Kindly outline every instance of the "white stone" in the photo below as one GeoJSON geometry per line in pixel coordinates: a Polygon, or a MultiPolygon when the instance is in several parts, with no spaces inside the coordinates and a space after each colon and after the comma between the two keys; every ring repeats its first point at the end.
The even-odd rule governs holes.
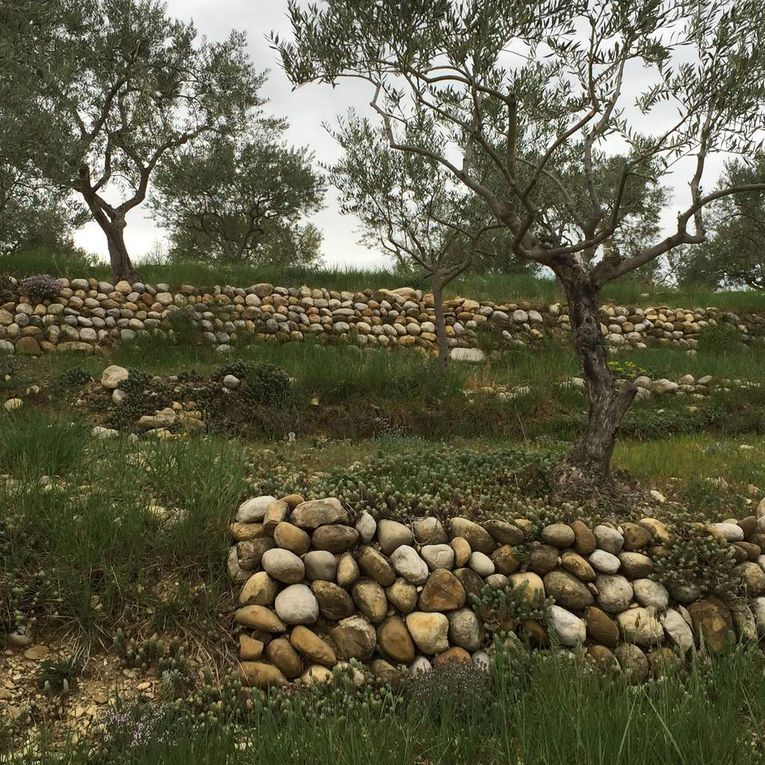
{"type": "Polygon", "coordinates": [[[303,558],[303,562],[305,566],[305,578],[311,581],[319,580],[334,581],[336,576],[337,568],[337,560],[331,552],[324,550],[314,550],[305,554],[303,558]]]}
{"type": "Polygon", "coordinates": [[[599,548],[616,555],[621,551],[624,541],[622,534],[615,529],[604,525],[599,525],[592,529],[599,548]]]}
{"type": "Polygon", "coordinates": [[[423,674],[432,670],[432,664],[425,656],[419,656],[409,665],[409,672],[413,675],[423,674]]]}
{"type": "Polygon", "coordinates": [[[765,638],[765,596],[754,598],[753,606],[753,610],[760,638],[765,638]]]}
{"type": "Polygon", "coordinates": [[[638,607],[630,609],[618,614],[616,618],[620,631],[625,641],[644,647],[648,647],[662,642],[664,634],[662,625],[656,618],[652,609],[638,607]]]}
{"type": "Polygon", "coordinates": [[[452,348],[450,352],[450,356],[452,360],[456,361],[472,363],[482,363],[485,359],[485,355],[482,350],[475,348],[452,348]]]}
{"type": "Polygon", "coordinates": [[[286,584],[293,584],[302,580],[305,574],[305,567],[303,561],[293,553],[285,549],[279,548],[273,548],[268,550],[263,554],[261,562],[262,568],[275,579],[286,584]]]}
{"type": "Polygon", "coordinates": [[[360,515],[356,523],[355,527],[359,534],[360,540],[363,544],[367,544],[373,539],[377,529],[377,523],[373,516],[368,511],[363,511],[360,515]]]}
{"type": "Polygon", "coordinates": [[[429,571],[427,563],[420,557],[415,549],[408,545],[401,545],[394,550],[390,557],[391,562],[397,573],[413,584],[418,585],[424,584],[428,577],[429,571]]]}
{"type": "Polygon", "coordinates": [[[552,605],[549,610],[550,625],[554,629],[560,644],[564,646],[571,647],[582,644],[586,638],[586,626],[584,621],[569,611],[557,605],[552,605]]]}
{"type": "Polygon", "coordinates": [[[385,554],[389,555],[398,547],[402,545],[410,545],[413,541],[413,535],[411,529],[399,522],[385,519],[379,522],[377,531],[379,544],[382,550],[385,554]]]}
{"type": "Polygon", "coordinates": [[[4,409],[9,412],[19,410],[23,405],[23,400],[19,398],[12,398],[5,401],[4,405],[4,409]]]}
{"type": "Polygon", "coordinates": [[[668,608],[665,613],[659,616],[660,621],[667,635],[674,644],[685,653],[694,646],[694,641],[692,629],[680,613],[676,609],[668,608]]]}
{"type": "Polygon", "coordinates": [[[420,552],[423,558],[431,570],[442,569],[452,570],[454,563],[454,550],[450,545],[445,544],[424,545],[420,552]]]}
{"type": "Polygon", "coordinates": [[[598,592],[597,601],[601,608],[608,613],[618,613],[625,610],[629,606],[633,593],[632,587],[628,580],[624,577],[619,575],[613,575],[601,574],[596,577],[595,585],[598,592]]]}
{"type": "Polygon", "coordinates": [[[495,565],[487,555],[478,551],[473,551],[470,556],[468,564],[471,569],[481,577],[486,577],[492,575],[495,571],[495,565]]]}
{"type": "Polygon", "coordinates": [[[240,386],[240,380],[235,376],[230,374],[226,374],[223,379],[223,386],[228,389],[233,390],[240,386]]]}
{"type": "Polygon", "coordinates": [[[240,504],[236,516],[236,521],[245,523],[262,521],[268,507],[271,503],[276,501],[275,497],[268,495],[254,497],[249,499],[240,504]]]}
{"type": "Polygon", "coordinates": [[[120,383],[128,379],[129,375],[129,371],[125,368],[117,365],[112,365],[104,369],[101,378],[101,383],[104,388],[111,390],[116,389],[120,383]]]}
{"type": "Polygon", "coordinates": [[[589,557],[589,562],[596,570],[606,574],[614,574],[619,570],[621,563],[618,557],[604,550],[598,549],[593,552],[589,557]]]}
{"type": "Polygon", "coordinates": [[[446,615],[449,621],[449,642],[470,652],[478,650],[483,642],[484,631],[481,622],[472,608],[461,608],[446,615]]]}
{"type": "Polygon", "coordinates": [[[490,658],[488,653],[484,651],[478,651],[473,656],[473,662],[476,667],[477,668],[484,671],[488,671],[490,667],[490,658]]]}
{"type": "Polygon", "coordinates": [[[284,622],[291,625],[306,624],[313,624],[318,620],[319,612],[319,603],[309,587],[303,584],[294,584],[287,587],[276,596],[274,607],[277,614],[284,622]]]}
{"type": "Polygon", "coordinates": [[[100,440],[105,440],[119,437],[119,433],[117,430],[103,427],[101,426],[95,426],[91,431],[91,436],[100,440]]]}
{"type": "Polygon", "coordinates": [[[649,579],[648,578],[633,580],[632,585],[635,599],[644,607],[651,607],[660,611],[667,607],[669,600],[669,593],[664,585],[649,579]]]}
{"type": "Polygon", "coordinates": [[[736,523],[728,522],[712,523],[710,528],[722,534],[727,541],[731,542],[744,540],[744,533],[742,528],[736,523]]]}

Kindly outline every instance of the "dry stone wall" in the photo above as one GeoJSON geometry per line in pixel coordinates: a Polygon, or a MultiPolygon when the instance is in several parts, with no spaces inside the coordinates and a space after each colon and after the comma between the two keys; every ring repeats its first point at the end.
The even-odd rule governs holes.
{"type": "Polygon", "coordinates": [[[456,516],[445,523],[427,516],[408,523],[376,519],[366,511],[356,518],[337,498],[304,501],[300,495],[282,497],[258,496],[241,503],[231,527],[232,543],[228,558],[229,573],[240,588],[234,620],[238,634],[241,676],[245,685],[266,686],[298,680],[308,683],[330,680],[333,668],[364,664],[384,680],[457,662],[486,666],[498,632],[519,647],[523,638],[539,648],[554,643],[565,649],[585,650],[597,664],[644,679],[694,649],[722,652],[732,640],[755,642],[765,637],[765,499],[752,517],[711,524],[702,531],[721,551],[725,572],[741,585],[735,601],[710,595],[693,583],[663,582],[656,564],[673,540],[666,525],[653,517],[626,524],[551,523],[540,528],[527,519],[474,521],[456,516]]]}
{"type": "MultiPolygon", "coordinates": [[[[58,350],[74,350],[89,353],[148,334],[174,332],[179,321],[190,320],[203,339],[222,350],[244,338],[297,342],[312,336],[326,341],[349,340],[361,345],[435,348],[436,341],[432,295],[410,288],[350,292],[256,284],[247,288],[222,287],[198,288],[187,284],[172,292],[168,285],[119,282],[115,285],[93,279],[60,279],[57,297],[38,300],[20,295],[0,305],[0,353],[36,354],[58,350]]],[[[602,332],[611,346],[642,348],[649,344],[694,349],[702,327],[723,322],[737,326],[745,343],[765,333],[765,315],[749,314],[742,316],[712,308],[700,309],[651,308],[605,305],[601,312],[602,332]]],[[[482,328],[494,331],[504,342],[520,345],[571,331],[565,305],[532,305],[527,302],[496,304],[455,297],[445,304],[448,340],[454,356],[469,361],[481,358],[475,347],[477,334],[482,328]]]]}

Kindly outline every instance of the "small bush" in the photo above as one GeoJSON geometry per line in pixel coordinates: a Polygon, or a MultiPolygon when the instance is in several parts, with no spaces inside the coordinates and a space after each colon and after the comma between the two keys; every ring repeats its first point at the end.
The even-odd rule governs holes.
{"type": "Polygon", "coordinates": [[[14,278],[6,275],[0,275],[0,304],[12,302],[16,302],[18,294],[18,283],[14,278]]]}
{"type": "Polygon", "coordinates": [[[22,293],[33,299],[39,300],[52,299],[58,295],[61,285],[59,281],[49,274],[38,274],[25,278],[20,285],[22,293]]]}
{"type": "Polygon", "coordinates": [[[91,374],[86,369],[76,366],[62,372],[58,378],[58,384],[61,386],[81,386],[86,384],[92,380],[91,374]]]}
{"type": "Polygon", "coordinates": [[[291,392],[291,382],[288,374],[281,368],[275,365],[267,363],[254,364],[252,369],[248,371],[244,378],[247,386],[247,393],[250,399],[256,403],[271,406],[277,406],[284,405],[289,399],[291,392]]]}
{"type": "Polygon", "coordinates": [[[729,323],[721,323],[716,325],[708,325],[700,330],[698,342],[698,350],[700,354],[717,355],[726,355],[738,353],[743,349],[741,332],[733,325],[729,323]]]}

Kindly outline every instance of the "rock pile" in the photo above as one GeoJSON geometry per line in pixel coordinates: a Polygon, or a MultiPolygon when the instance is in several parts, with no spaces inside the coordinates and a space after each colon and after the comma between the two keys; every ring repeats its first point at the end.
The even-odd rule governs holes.
{"type": "MultiPolygon", "coordinates": [[[[263,283],[244,288],[225,286],[200,289],[187,284],[172,292],[169,285],[119,282],[115,285],[93,279],[61,279],[58,297],[40,301],[23,296],[0,306],[0,353],[36,354],[58,350],[92,351],[147,334],[172,332],[179,317],[186,317],[204,340],[223,350],[244,336],[298,342],[311,335],[329,341],[350,340],[361,345],[435,348],[436,341],[432,295],[410,288],[348,292],[305,287],[287,288],[263,283]]],[[[601,329],[610,346],[643,348],[647,344],[695,349],[699,333],[708,324],[727,323],[739,328],[744,343],[765,330],[765,316],[758,314],[736,315],[713,308],[699,309],[644,308],[604,305],[601,311],[601,329]]],[[[454,297],[444,304],[449,344],[454,348],[471,349],[481,328],[491,328],[508,344],[524,344],[571,331],[565,305],[558,304],[533,306],[526,302],[499,304],[454,297]]],[[[465,360],[476,360],[468,353],[465,360]]]]}
{"type": "Polygon", "coordinates": [[[474,521],[456,516],[445,525],[434,517],[421,517],[406,525],[390,519],[377,520],[366,511],[356,518],[335,497],[305,501],[298,495],[253,497],[240,505],[230,529],[233,541],[228,557],[229,574],[241,587],[234,619],[238,629],[241,676],[246,685],[266,686],[299,679],[307,683],[329,680],[332,668],[361,661],[382,678],[394,678],[403,666],[413,672],[453,663],[487,664],[493,632],[523,633],[534,645],[544,646],[552,639],[565,648],[582,647],[599,664],[643,678],[695,647],[721,652],[730,640],[755,641],[765,636],[765,499],[754,516],[710,525],[706,531],[725,545],[731,545],[733,574],[741,579],[746,597],[733,604],[705,594],[692,584],[666,586],[656,575],[655,560],[670,542],[670,532],[660,520],[649,518],[619,526],[553,523],[538,529],[527,519],[474,521]],[[496,603],[512,603],[514,608],[497,608],[496,603]]]}

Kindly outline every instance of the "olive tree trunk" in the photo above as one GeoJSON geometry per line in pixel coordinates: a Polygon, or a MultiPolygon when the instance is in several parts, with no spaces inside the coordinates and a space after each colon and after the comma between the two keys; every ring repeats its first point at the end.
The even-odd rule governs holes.
{"type": "Polygon", "coordinates": [[[134,269],[124,239],[124,230],[126,223],[124,218],[116,218],[108,222],[99,222],[107,238],[108,248],[113,279],[115,283],[119,281],[124,280],[132,284],[140,280],[134,269]]]}
{"type": "Polygon", "coordinates": [[[560,482],[577,483],[586,482],[595,484],[604,483],[610,476],[610,464],[619,427],[637,392],[636,387],[628,381],[617,388],[616,379],[607,364],[607,350],[600,327],[598,289],[584,272],[575,265],[569,263],[554,269],[566,293],[574,347],[580,362],[588,399],[588,419],[586,428],[569,453],[560,472],[560,482]]]}
{"type": "Polygon", "coordinates": [[[434,302],[435,323],[438,353],[438,357],[439,367],[442,373],[446,371],[449,355],[449,351],[443,307],[443,283],[440,278],[433,276],[431,281],[432,285],[432,291],[434,302]]]}

